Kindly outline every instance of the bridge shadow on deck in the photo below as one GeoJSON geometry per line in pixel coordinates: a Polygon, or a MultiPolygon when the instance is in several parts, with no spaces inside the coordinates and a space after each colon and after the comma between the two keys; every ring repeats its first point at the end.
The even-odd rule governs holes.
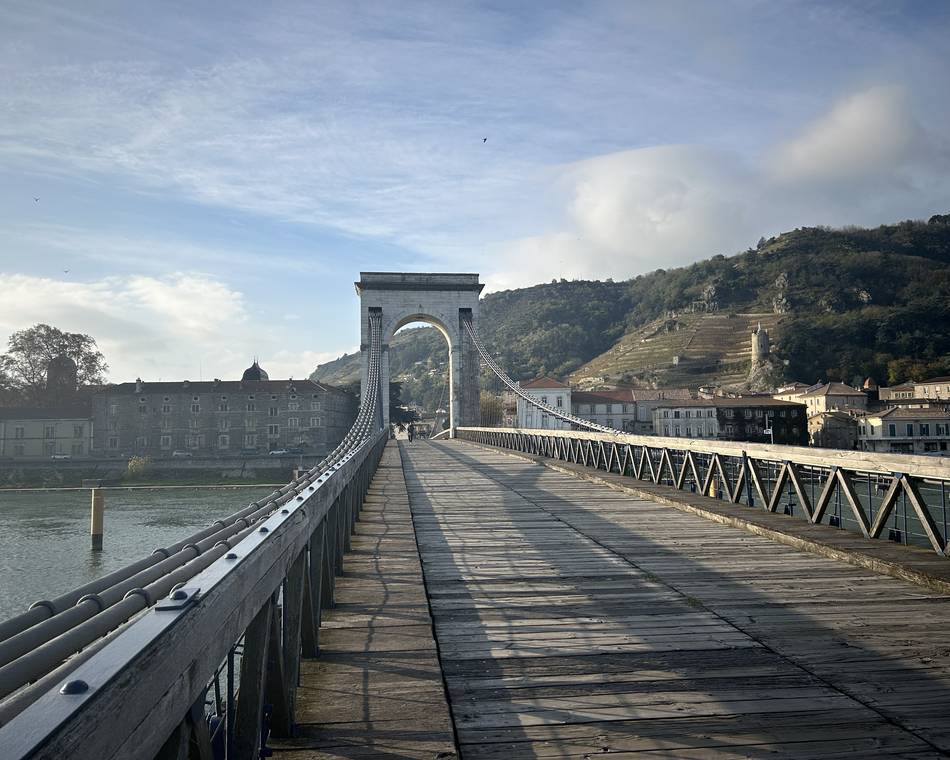
{"type": "Polygon", "coordinates": [[[457,442],[401,444],[404,471],[462,757],[577,757],[640,752],[667,757],[941,757],[950,746],[948,650],[939,637],[950,622],[947,600],[921,588],[816,556],[565,475],[497,451],[457,442]]]}

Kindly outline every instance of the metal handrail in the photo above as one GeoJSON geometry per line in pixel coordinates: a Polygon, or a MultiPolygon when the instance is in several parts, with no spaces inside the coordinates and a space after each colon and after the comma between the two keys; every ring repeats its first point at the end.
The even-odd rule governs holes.
{"type": "MultiPolygon", "coordinates": [[[[367,383],[361,394],[360,407],[354,424],[340,443],[328,456],[305,473],[269,495],[185,538],[148,556],[51,600],[37,601],[26,612],[0,623],[0,700],[55,669],[67,658],[156,603],[175,586],[184,584],[249,534],[258,523],[319,485],[339,464],[361,448],[379,429],[381,329],[381,316],[371,315],[367,383]]],[[[5,713],[0,703],[0,717],[5,713]]]]}
{"type": "Polygon", "coordinates": [[[715,496],[733,503],[805,518],[811,522],[860,532],[867,538],[887,538],[896,542],[928,547],[941,556],[950,552],[950,462],[941,462],[929,457],[711,440],[631,435],[614,431],[604,434],[581,431],[532,430],[508,428],[464,427],[455,432],[460,439],[566,461],[648,481],[715,496]]]}

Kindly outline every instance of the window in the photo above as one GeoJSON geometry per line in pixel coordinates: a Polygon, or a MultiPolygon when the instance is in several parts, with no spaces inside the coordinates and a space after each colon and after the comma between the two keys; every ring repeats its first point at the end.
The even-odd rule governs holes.
{"type": "Polygon", "coordinates": [[[669,411],[667,410],[663,410],[663,418],[669,418],[669,411]]]}
{"type": "Polygon", "coordinates": [[[744,416],[747,420],[752,418],[752,410],[750,409],[745,409],[744,412],[744,416]]]}
{"type": "Polygon", "coordinates": [[[664,435],[669,437],[670,433],[670,426],[668,425],[664,425],[664,435]]]}
{"type": "Polygon", "coordinates": [[[167,402],[166,403],[170,401],[170,397],[168,396],[164,396],[163,398],[163,402],[167,402]]]}
{"type": "Polygon", "coordinates": [[[692,437],[692,426],[686,426],[685,431],[686,438],[687,437],[692,437]]]}
{"type": "Polygon", "coordinates": [[[189,427],[192,429],[198,429],[199,425],[199,420],[194,418],[190,418],[192,419],[189,419],[189,427]]]}
{"type": "Polygon", "coordinates": [[[312,411],[319,411],[320,409],[320,402],[318,401],[312,401],[310,405],[311,412],[312,411]]]}
{"type": "Polygon", "coordinates": [[[257,441],[257,434],[246,434],[244,437],[244,447],[249,448],[256,448],[258,444],[257,441]]]}
{"type": "Polygon", "coordinates": [[[288,403],[288,411],[298,411],[299,409],[299,402],[293,401],[289,402],[288,403]]]}
{"type": "Polygon", "coordinates": [[[245,420],[245,428],[249,431],[255,431],[257,428],[257,420],[254,418],[249,418],[245,420]]]}
{"type": "Polygon", "coordinates": [[[71,446],[71,455],[83,455],[83,442],[73,442],[71,446]]]}
{"type": "Polygon", "coordinates": [[[195,414],[199,413],[200,411],[200,404],[198,403],[192,403],[191,406],[191,412],[195,414]]]}
{"type": "Polygon", "coordinates": [[[727,418],[733,418],[734,414],[734,410],[732,409],[726,409],[724,412],[724,416],[727,418]]]}
{"type": "Polygon", "coordinates": [[[725,433],[728,435],[733,435],[735,431],[734,426],[730,424],[726,424],[728,425],[725,425],[725,433]]]}
{"type": "Polygon", "coordinates": [[[549,404],[548,403],[548,397],[546,396],[541,396],[541,403],[545,405],[549,404]]]}
{"type": "Polygon", "coordinates": [[[254,402],[248,402],[246,405],[246,411],[251,412],[257,411],[256,410],[256,406],[254,402]]]}
{"type": "Polygon", "coordinates": [[[162,405],[162,413],[165,414],[170,414],[171,412],[171,405],[166,403],[162,405]]]}
{"type": "Polygon", "coordinates": [[[188,447],[191,449],[196,449],[200,448],[203,442],[203,436],[199,434],[193,434],[188,436],[188,447]]]}
{"type": "Polygon", "coordinates": [[[268,437],[277,437],[279,434],[279,425],[274,424],[270,424],[268,427],[268,437]]]}
{"type": "Polygon", "coordinates": [[[295,417],[291,417],[287,419],[288,428],[293,429],[297,429],[299,426],[299,418],[295,417]]]}
{"type": "Polygon", "coordinates": [[[227,401],[221,401],[218,405],[218,411],[221,412],[228,412],[229,410],[229,405],[227,401]]]}
{"type": "Polygon", "coordinates": [[[47,456],[52,456],[55,452],[55,443],[52,441],[48,441],[44,443],[44,450],[47,456]]]}
{"type": "Polygon", "coordinates": [[[171,422],[168,418],[163,418],[160,422],[160,429],[163,431],[167,431],[171,429],[171,422]]]}
{"type": "Polygon", "coordinates": [[[556,405],[559,409],[563,407],[563,397],[559,395],[559,396],[556,397],[556,405]]]}
{"type": "Polygon", "coordinates": [[[673,417],[677,419],[680,418],[681,415],[680,410],[674,410],[673,417]]]}
{"type": "Polygon", "coordinates": [[[936,435],[939,436],[946,435],[946,426],[938,423],[936,425],[936,435]]]}
{"type": "Polygon", "coordinates": [[[786,416],[786,410],[782,409],[784,410],[780,410],[779,415],[780,417],[785,418],[786,416]]]}
{"type": "Polygon", "coordinates": [[[277,417],[278,415],[278,407],[274,406],[270,406],[268,412],[270,417],[277,417]]]}
{"type": "Polygon", "coordinates": [[[24,426],[16,426],[14,429],[14,439],[20,440],[24,439],[25,435],[25,430],[24,426]]]}
{"type": "Polygon", "coordinates": [[[675,425],[673,429],[674,431],[674,436],[680,436],[681,429],[679,425],[675,425]]]}
{"type": "Polygon", "coordinates": [[[692,417],[692,413],[691,410],[686,410],[684,414],[685,418],[690,418],[692,417]]]}
{"type": "Polygon", "coordinates": [[[756,411],[755,409],[755,417],[758,418],[762,418],[763,416],[763,412],[761,409],[757,409],[756,411]]]}
{"type": "Polygon", "coordinates": [[[135,440],[135,444],[136,448],[140,450],[147,448],[148,444],[148,439],[144,436],[138,436],[135,440]]]}
{"type": "Polygon", "coordinates": [[[888,433],[889,437],[896,437],[896,424],[892,423],[891,423],[889,424],[888,425],[888,433]]]}
{"type": "Polygon", "coordinates": [[[906,429],[906,435],[909,437],[913,437],[913,424],[911,423],[906,423],[905,427],[906,429]]]}
{"type": "Polygon", "coordinates": [[[548,415],[546,414],[542,414],[541,417],[541,426],[542,428],[546,428],[548,423],[548,415]]]}
{"type": "Polygon", "coordinates": [[[278,396],[276,395],[271,395],[271,399],[272,401],[276,401],[278,400],[278,396]]]}
{"type": "Polygon", "coordinates": [[[138,410],[139,414],[146,414],[147,412],[147,407],[145,404],[141,404],[138,406],[138,410]]]}
{"type": "Polygon", "coordinates": [[[919,423],[920,436],[930,436],[930,427],[929,423],[919,423]]]}
{"type": "Polygon", "coordinates": [[[109,437],[108,442],[108,447],[110,450],[114,450],[118,449],[118,437],[112,436],[114,437],[109,437]]]}
{"type": "Polygon", "coordinates": [[[118,416],[119,408],[118,404],[110,404],[109,409],[109,416],[118,416]]]}
{"type": "Polygon", "coordinates": [[[228,449],[230,445],[230,439],[229,435],[219,435],[217,443],[219,449],[228,449]]]}
{"type": "Polygon", "coordinates": [[[714,410],[712,409],[708,409],[706,414],[707,418],[711,418],[714,417],[714,410]]]}
{"type": "Polygon", "coordinates": [[[160,448],[164,450],[170,449],[172,445],[172,437],[169,435],[161,435],[160,438],[160,448]]]}
{"type": "Polygon", "coordinates": [[[44,438],[49,439],[55,438],[55,425],[48,425],[44,427],[44,438]]]}
{"type": "Polygon", "coordinates": [[[794,426],[793,425],[792,430],[793,435],[798,435],[799,431],[799,427],[798,426],[794,426]]]}
{"type": "Polygon", "coordinates": [[[310,417],[310,428],[317,428],[321,426],[321,417],[310,417]]]}
{"type": "Polygon", "coordinates": [[[218,419],[218,430],[223,431],[228,431],[230,428],[230,420],[226,418],[218,419]]]}

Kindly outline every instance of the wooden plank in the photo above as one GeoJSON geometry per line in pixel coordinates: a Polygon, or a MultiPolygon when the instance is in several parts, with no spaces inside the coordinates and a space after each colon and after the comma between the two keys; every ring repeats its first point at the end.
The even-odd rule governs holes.
{"type": "MultiPolygon", "coordinates": [[[[549,469],[505,453],[453,441],[403,447],[406,483],[454,720],[464,757],[579,757],[590,754],[635,752],[643,756],[734,757],[756,753],[794,757],[928,756],[936,745],[947,750],[950,732],[930,707],[950,700],[950,667],[939,631],[950,625],[949,599],[921,588],[784,545],[549,469]]],[[[660,462],[649,459],[639,459],[654,480],[670,464],[660,449],[660,462]]],[[[743,510],[773,520],[788,518],[716,500],[721,509],[743,510]]],[[[797,472],[786,466],[784,475],[804,505],[797,472]]],[[[770,506],[756,472],[752,479],[765,508],[770,506]]],[[[827,531],[826,527],[800,523],[809,531],[827,531]]],[[[638,483],[661,494],[672,489],[638,483]]],[[[598,477],[620,479],[619,473],[598,473],[598,477]]]]}

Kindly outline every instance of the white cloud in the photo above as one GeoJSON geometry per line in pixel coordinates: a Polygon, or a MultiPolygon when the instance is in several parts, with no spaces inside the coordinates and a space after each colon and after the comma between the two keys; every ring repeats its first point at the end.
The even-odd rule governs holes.
{"type": "Polygon", "coordinates": [[[136,379],[237,378],[256,354],[273,378],[307,376],[317,363],[337,356],[319,352],[285,350],[294,337],[270,326],[260,327],[249,316],[242,293],[205,274],[175,273],[161,278],[144,276],[110,277],[90,282],[73,282],[15,274],[0,274],[4,287],[4,297],[0,303],[0,338],[42,321],[67,331],[88,333],[94,337],[110,366],[110,380],[118,382],[136,379]]]}
{"type": "Polygon", "coordinates": [[[893,170],[921,149],[924,135],[921,128],[913,117],[906,91],[901,86],[874,87],[843,99],[796,138],[777,147],[770,169],[779,181],[850,181],[893,170]]]}
{"type": "Polygon", "coordinates": [[[492,290],[515,287],[557,278],[625,278],[657,268],[674,267],[720,254],[731,254],[750,246],[759,238],[800,226],[859,224],[869,225],[943,212],[950,208],[950,180],[947,148],[939,136],[926,132],[915,120],[903,92],[894,88],[874,88],[845,98],[831,106],[826,116],[804,129],[799,136],[766,152],[762,160],[754,163],[733,152],[687,145],[654,147],[619,152],[571,164],[559,173],[561,221],[552,231],[522,238],[494,248],[486,278],[492,290]]]}

